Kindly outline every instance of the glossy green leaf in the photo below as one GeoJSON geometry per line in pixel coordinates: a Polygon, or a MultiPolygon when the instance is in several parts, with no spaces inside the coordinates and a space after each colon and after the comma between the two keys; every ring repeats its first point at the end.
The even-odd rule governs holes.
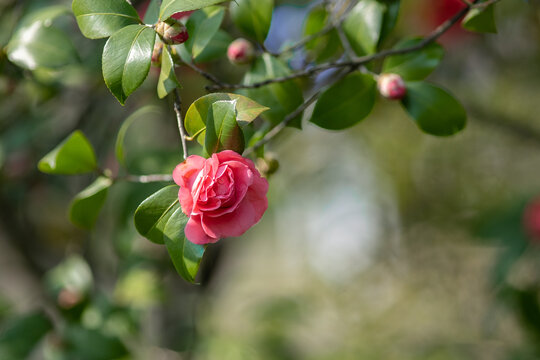
{"type": "Polygon", "coordinates": [[[236,106],[237,100],[221,100],[213,103],[206,122],[205,151],[207,155],[219,152],[223,150],[232,150],[241,154],[244,149],[244,137],[237,120],[237,113],[236,106]]]}
{"type": "Polygon", "coordinates": [[[72,4],[73,11],[80,29],[85,37],[93,39],[109,37],[119,30],[129,25],[138,24],[141,22],[136,10],[124,0],[74,0],[72,4]]]}
{"type": "Polygon", "coordinates": [[[486,33],[497,33],[497,29],[494,14],[494,4],[482,9],[480,8],[471,9],[467,14],[463,20],[462,25],[466,30],[477,32],[486,33]]]}
{"type": "Polygon", "coordinates": [[[112,93],[119,101],[123,105],[127,97],[132,93],[143,83],[150,69],[152,55],[156,34],[154,30],[148,27],[141,25],[130,25],[117,32],[109,38],[104,48],[102,60],[103,74],[105,82],[112,93]]]}
{"type": "Polygon", "coordinates": [[[40,161],[38,165],[39,170],[45,173],[70,175],[88,173],[97,170],[97,161],[93,147],[80,130],[74,132],[65,140],[43,158],[40,161]]]}
{"type": "Polygon", "coordinates": [[[163,232],[168,220],[175,210],[180,208],[179,203],[178,194],[179,188],[175,185],[171,185],[161,189],[143,201],[135,211],[134,220],[137,231],[143,236],[154,243],[163,244],[163,232]]]}
{"type": "Polygon", "coordinates": [[[270,27],[274,5],[274,0],[236,0],[231,2],[230,7],[230,12],[233,23],[245,34],[261,43],[263,43],[267,36],[270,27]]]}
{"type": "Polygon", "coordinates": [[[352,73],[336,83],[322,93],[317,102],[310,121],[323,128],[334,130],[341,130],[353,126],[368,116],[374,106],[376,95],[376,84],[371,75],[358,73],[352,73]]]}
{"type": "Polygon", "coordinates": [[[129,353],[126,347],[119,338],[106,334],[100,329],[88,329],[79,325],[71,324],[64,330],[64,339],[66,350],[66,359],[89,360],[120,359],[126,359],[129,353]]]}
{"type": "Polygon", "coordinates": [[[100,211],[105,202],[109,188],[112,184],[112,179],[101,176],[96,179],[93,183],[81,192],[77,194],[72,203],[70,209],[70,218],[71,222],[80,227],[86,229],[91,229],[97,220],[100,211]]]}
{"type": "Polygon", "coordinates": [[[45,21],[36,21],[27,26],[18,29],[8,44],[6,50],[9,60],[19,66],[30,70],[34,70],[38,68],[58,68],[78,61],[78,55],[69,37],[61,30],[53,26],[45,26],[49,23],[45,21]]]}
{"type": "Polygon", "coordinates": [[[174,62],[171,55],[166,46],[163,49],[162,55],[161,70],[157,86],[157,94],[160,99],[164,98],[175,89],[180,87],[179,83],[176,76],[174,62]]]}
{"type": "Polygon", "coordinates": [[[205,246],[194,244],[185,238],[184,230],[189,218],[183,213],[181,209],[177,209],[170,217],[166,225],[164,233],[165,244],[175,267],[178,273],[186,280],[192,283],[194,282],[205,250],[205,246]]]}
{"type": "MultiPolygon", "coordinates": [[[[390,56],[386,58],[383,64],[383,73],[394,73],[399,75],[405,80],[412,81],[421,80],[427,77],[440,63],[444,55],[444,51],[443,47],[436,43],[432,43],[419,50],[406,54],[390,56]]],[[[410,47],[416,45],[422,41],[421,37],[402,41],[395,46],[396,49],[401,49],[410,47]]]]}
{"type": "MultiPolygon", "coordinates": [[[[314,54],[316,62],[324,62],[340,53],[342,48],[339,36],[336,30],[333,30],[328,33],[320,36],[306,43],[305,48],[313,54],[314,54]]],[[[304,24],[304,36],[310,36],[318,33],[328,26],[330,15],[323,6],[313,8],[307,17],[304,24]]]]}
{"type": "Polygon", "coordinates": [[[190,136],[196,136],[201,145],[204,145],[206,130],[206,123],[212,104],[221,100],[236,100],[236,104],[237,120],[241,126],[251,122],[261,114],[269,109],[242,95],[226,93],[212,93],[197,99],[189,108],[185,116],[185,126],[187,131],[190,136]]]}
{"type": "Polygon", "coordinates": [[[188,40],[185,44],[186,48],[191,52],[192,58],[196,58],[201,55],[206,47],[217,33],[220,27],[224,17],[224,8],[216,6],[203,9],[192,14],[186,24],[187,29],[190,36],[188,40]]]}
{"type": "MultiPolygon", "coordinates": [[[[298,84],[294,79],[286,82],[275,83],[261,87],[257,89],[249,89],[241,91],[243,94],[266,106],[270,109],[261,116],[275,125],[282,121],[286,116],[294,111],[304,103],[302,91],[298,84]]],[[[244,77],[244,84],[251,84],[273,78],[284,76],[290,74],[290,70],[284,63],[268,54],[265,54],[261,57],[257,58],[252,67],[244,77]]],[[[302,114],[300,114],[288,124],[289,126],[299,128],[301,127],[302,114]]]]}
{"type": "Polygon", "coordinates": [[[416,123],[421,130],[429,134],[439,136],[447,136],[452,135],[462,130],[466,124],[466,113],[463,107],[454,97],[444,90],[440,88],[430,84],[422,82],[415,82],[411,83],[407,83],[407,94],[402,101],[403,106],[416,123]]]}
{"type": "Polygon", "coordinates": [[[151,0],[144,16],[143,22],[146,24],[155,24],[159,19],[160,1],[158,0],[151,0]]]}
{"type": "Polygon", "coordinates": [[[0,359],[5,360],[16,360],[27,359],[30,354],[40,341],[53,327],[51,320],[42,312],[35,312],[12,319],[5,324],[0,332],[0,359]]]}
{"type": "Polygon", "coordinates": [[[385,5],[375,0],[362,0],[351,11],[343,23],[343,29],[346,36],[357,55],[362,55],[374,53],[376,51],[382,29],[383,21],[386,9],[385,5]]]}
{"type": "Polygon", "coordinates": [[[160,10],[159,18],[162,20],[166,20],[174,14],[178,12],[182,12],[201,9],[209,6],[218,4],[230,0],[163,0],[160,10]]]}

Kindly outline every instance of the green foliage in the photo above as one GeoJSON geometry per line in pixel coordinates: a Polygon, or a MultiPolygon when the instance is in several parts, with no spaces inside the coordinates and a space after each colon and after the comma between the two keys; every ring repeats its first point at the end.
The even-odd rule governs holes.
{"type": "Polygon", "coordinates": [[[263,43],[267,36],[270,27],[274,5],[274,0],[237,0],[230,3],[230,12],[233,23],[245,34],[261,43],[263,43]]]}
{"type": "Polygon", "coordinates": [[[421,130],[429,134],[439,136],[447,136],[452,135],[462,130],[466,124],[466,113],[463,107],[454,97],[444,90],[440,88],[430,84],[422,82],[415,82],[411,83],[407,83],[407,94],[402,101],[403,106],[416,123],[421,130]]]}
{"type": "Polygon", "coordinates": [[[241,154],[244,149],[244,137],[237,120],[237,111],[236,106],[237,100],[221,100],[213,103],[207,117],[206,125],[205,148],[205,153],[208,155],[222,151],[227,149],[235,151],[241,154]]]}
{"type": "Polygon", "coordinates": [[[102,60],[103,74],[105,82],[112,93],[123,106],[128,96],[136,90],[142,83],[145,79],[149,71],[151,64],[151,60],[156,34],[154,30],[148,27],[141,25],[130,25],[117,32],[109,38],[104,48],[102,60]]]}
{"type": "Polygon", "coordinates": [[[69,7],[62,5],[53,5],[45,7],[40,7],[28,13],[22,18],[19,21],[17,25],[17,29],[28,26],[35,22],[46,22],[50,23],[60,16],[70,14],[70,10],[69,7]]]}
{"type": "Polygon", "coordinates": [[[112,179],[102,176],[97,178],[94,182],[76,196],[73,201],[70,208],[70,220],[76,225],[85,229],[91,229],[94,225],[99,215],[101,209],[105,202],[109,188],[112,184],[112,179]]]}
{"type": "Polygon", "coordinates": [[[185,116],[185,126],[186,130],[192,137],[196,137],[201,145],[205,144],[206,124],[212,106],[216,101],[225,100],[236,100],[236,119],[240,125],[245,125],[251,122],[263,112],[269,109],[242,95],[226,93],[212,93],[204,96],[196,100],[189,108],[185,116]]]}
{"type": "Polygon", "coordinates": [[[43,158],[40,161],[38,165],[39,170],[45,173],[71,175],[89,173],[97,170],[97,162],[93,147],[80,130],[74,132],[65,140],[43,158]]]}
{"type": "Polygon", "coordinates": [[[368,116],[374,106],[376,95],[376,84],[371,75],[356,73],[352,73],[347,76],[332,86],[322,93],[317,102],[310,121],[323,128],[334,130],[341,130],[353,126],[368,116]]]}
{"type": "Polygon", "coordinates": [[[379,40],[379,44],[391,33],[395,26],[397,22],[400,10],[401,4],[400,0],[380,0],[378,1],[386,6],[386,10],[384,13],[381,31],[379,40]]]}
{"type": "Polygon", "coordinates": [[[178,207],[168,220],[164,230],[164,241],[170,256],[177,271],[184,279],[192,283],[194,282],[205,250],[205,246],[194,244],[185,238],[184,229],[188,221],[188,217],[178,207]]]}
{"type": "Polygon", "coordinates": [[[371,54],[375,52],[381,35],[382,28],[386,7],[385,5],[375,0],[362,0],[352,10],[343,23],[343,30],[355,52],[359,55],[371,54]]]}
{"type": "MultiPolygon", "coordinates": [[[[314,54],[316,62],[324,62],[340,53],[343,50],[341,44],[337,30],[333,29],[328,33],[317,37],[306,43],[305,48],[314,54]]],[[[329,23],[330,19],[330,15],[324,7],[315,7],[308,15],[304,24],[304,36],[310,36],[316,34],[323,30],[329,23]]]]}
{"type": "Polygon", "coordinates": [[[112,35],[116,32],[127,26],[142,23],[135,9],[124,0],[74,0],[72,4],[73,11],[80,29],[84,36],[91,39],[95,39],[108,37],[112,35]]]}
{"type": "Polygon", "coordinates": [[[163,20],[167,19],[177,12],[181,12],[201,9],[209,6],[218,4],[229,0],[163,0],[162,3],[159,14],[159,19],[163,20]]]}
{"type": "Polygon", "coordinates": [[[0,333],[0,358],[3,360],[15,360],[26,359],[39,342],[52,328],[52,324],[48,317],[42,312],[36,312],[24,315],[13,319],[6,324],[0,333]]]}
{"type": "MultiPolygon", "coordinates": [[[[394,73],[400,75],[405,81],[413,81],[422,80],[428,76],[440,63],[444,55],[444,51],[443,47],[436,43],[432,43],[419,50],[405,54],[391,56],[385,59],[382,71],[384,73],[394,73]]],[[[411,47],[416,45],[422,41],[421,37],[402,41],[395,46],[395,49],[402,49],[411,47]]]]}
{"type": "Polygon", "coordinates": [[[144,16],[143,22],[146,24],[154,24],[159,20],[159,16],[160,6],[159,0],[151,0],[149,5],[144,16]]]}
{"type": "Polygon", "coordinates": [[[485,8],[479,8],[471,9],[465,17],[462,22],[462,26],[467,30],[476,32],[491,33],[497,33],[497,29],[494,14],[494,5],[490,5],[485,8]]]}
{"type": "MultiPolygon", "coordinates": [[[[303,102],[303,94],[295,79],[290,81],[275,83],[255,89],[251,89],[243,90],[242,93],[270,109],[261,116],[269,121],[274,125],[280,122],[289,114],[297,109],[303,102]]],[[[291,70],[281,61],[268,54],[263,54],[262,57],[256,59],[252,67],[245,75],[244,80],[244,84],[252,84],[273,78],[289,75],[291,70]]],[[[302,114],[299,115],[289,123],[289,126],[301,128],[301,124],[302,114]]]]}
{"type": "Polygon", "coordinates": [[[135,212],[134,219],[135,227],[140,234],[149,240],[160,245],[164,243],[163,236],[163,232],[166,224],[169,218],[175,210],[179,208],[178,191],[178,186],[171,185],[161,189],[149,197],[140,204],[135,212]]]}
{"type": "Polygon", "coordinates": [[[205,49],[216,35],[224,18],[224,8],[216,6],[203,9],[192,14],[186,24],[187,29],[190,37],[184,45],[190,53],[192,58],[196,60],[199,60],[205,49]]]}
{"type": "Polygon", "coordinates": [[[157,94],[160,99],[164,98],[175,89],[181,87],[176,76],[175,71],[175,67],[173,59],[166,45],[163,48],[162,54],[161,69],[157,87],[157,94]]]}
{"type": "Polygon", "coordinates": [[[67,359],[90,360],[119,359],[129,354],[124,344],[116,337],[108,335],[101,331],[96,329],[90,329],[77,325],[71,325],[64,330],[64,340],[66,344],[67,359]]]}

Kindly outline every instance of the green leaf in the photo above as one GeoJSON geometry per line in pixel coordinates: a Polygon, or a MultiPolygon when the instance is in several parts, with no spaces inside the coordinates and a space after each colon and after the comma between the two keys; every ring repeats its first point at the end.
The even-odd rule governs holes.
{"type": "Polygon", "coordinates": [[[154,243],[163,244],[163,232],[168,220],[175,210],[180,208],[179,203],[178,194],[179,188],[175,185],[171,185],[161,189],[143,201],[135,211],[134,220],[137,231],[143,236],[154,243]]]}
{"type": "Polygon", "coordinates": [[[385,40],[395,27],[397,22],[400,10],[400,0],[377,0],[386,6],[386,10],[385,10],[383,18],[381,31],[379,39],[379,45],[384,40],[385,40]]]}
{"type": "MultiPolygon", "coordinates": [[[[304,103],[302,91],[295,80],[290,81],[263,86],[257,89],[251,89],[243,90],[242,93],[258,102],[268,107],[270,109],[261,116],[275,125],[282,121],[288,114],[294,111],[304,103]]],[[[268,54],[265,54],[261,57],[257,58],[252,67],[244,77],[244,84],[251,84],[266,80],[288,75],[290,74],[290,69],[282,62],[268,54]]],[[[299,114],[296,118],[289,123],[289,126],[301,128],[301,124],[302,114],[299,114]]]]}
{"type": "MultiPolygon", "coordinates": [[[[390,56],[386,58],[383,64],[383,73],[394,73],[399,75],[405,80],[412,81],[421,80],[427,77],[440,63],[444,55],[444,51],[443,47],[436,43],[432,43],[421,49],[407,54],[390,56]]],[[[416,45],[422,41],[421,37],[402,41],[395,46],[395,49],[401,49],[410,47],[416,45]]]]}
{"type": "Polygon", "coordinates": [[[70,218],[71,222],[80,227],[86,229],[91,229],[94,225],[98,217],[100,211],[106,199],[109,187],[112,185],[112,180],[109,178],[101,176],[96,179],[93,183],[77,195],[76,196],[73,201],[70,208],[70,218]]]}
{"type": "Polygon", "coordinates": [[[233,23],[244,33],[261,43],[263,43],[267,36],[270,27],[274,5],[274,0],[234,0],[230,6],[230,12],[233,23]]]}
{"type": "Polygon", "coordinates": [[[224,17],[224,8],[215,6],[203,9],[192,14],[186,24],[187,29],[190,36],[188,40],[185,44],[186,48],[191,52],[192,58],[196,58],[201,55],[206,47],[219,30],[224,17]]]}
{"type": "Polygon", "coordinates": [[[167,19],[177,12],[181,12],[201,9],[209,6],[218,4],[230,0],[163,0],[160,10],[159,19],[163,20],[167,19]]]}
{"type": "Polygon", "coordinates": [[[159,13],[160,7],[159,0],[151,0],[146,11],[143,21],[146,24],[155,24],[159,19],[159,13]]]}
{"type": "Polygon", "coordinates": [[[157,94],[160,99],[164,98],[176,88],[180,88],[180,84],[177,79],[175,72],[174,62],[171,55],[168,50],[166,46],[163,49],[162,55],[161,70],[158,82],[157,89],[157,94]]]}
{"type": "Polygon", "coordinates": [[[184,279],[192,283],[194,282],[205,250],[205,246],[195,244],[186,239],[184,232],[185,227],[188,221],[188,217],[183,213],[181,209],[177,209],[170,217],[165,227],[164,235],[165,243],[170,256],[177,271],[184,279]]]}
{"type": "Polygon", "coordinates": [[[52,323],[46,315],[42,312],[36,312],[17,317],[7,322],[0,333],[0,359],[5,360],[14,360],[27,359],[30,354],[44,336],[53,328],[52,323]]]}
{"type": "Polygon", "coordinates": [[[439,136],[447,136],[452,135],[462,130],[466,124],[466,113],[464,108],[454,97],[444,90],[431,84],[421,82],[407,83],[407,94],[402,101],[403,106],[416,123],[421,130],[429,134],[439,136]]]}
{"type": "Polygon", "coordinates": [[[222,100],[236,100],[236,104],[237,120],[241,126],[248,124],[261,114],[269,109],[246,97],[241,95],[228,93],[213,93],[204,96],[196,100],[189,108],[185,116],[185,126],[188,133],[191,137],[197,135],[198,142],[204,145],[206,130],[206,122],[213,103],[222,100]]]}
{"type": "Polygon", "coordinates": [[[109,38],[104,48],[102,61],[103,73],[105,82],[112,93],[119,101],[123,105],[127,97],[132,93],[143,83],[150,69],[152,55],[156,34],[154,30],[148,27],[141,25],[130,25],[117,32],[109,38]]]}
{"type": "Polygon", "coordinates": [[[63,31],[53,26],[46,26],[44,21],[37,21],[29,25],[18,29],[8,44],[6,50],[9,60],[19,66],[30,70],[34,70],[40,67],[47,68],[58,68],[78,61],[78,55],[70,39],[63,31]]]}
{"type": "Polygon", "coordinates": [[[40,161],[38,165],[39,170],[45,173],[71,175],[88,173],[97,170],[97,162],[93,147],[80,130],[74,132],[65,140],[43,158],[40,161]]]}
{"type": "Polygon", "coordinates": [[[51,22],[58,17],[62,15],[70,14],[70,8],[64,5],[50,5],[52,6],[39,7],[33,11],[25,15],[18,23],[18,28],[28,26],[35,22],[51,22]]]}
{"type": "Polygon", "coordinates": [[[352,73],[332,86],[322,93],[317,102],[310,121],[323,128],[333,130],[341,130],[353,126],[368,116],[374,106],[376,95],[376,84],[371,75],[358,73],[352,73]]]}
{"type": "Polygon", "coordinates": [[[224,57],[227,51],[229,45],[234,39],[226,32],[222,30],[218,30],[218,31],[210,41],[204,48],[201,53],[196,56],[193,60],[196,63],[202,63],[212,61],[224,57]]]}
{"type": "Polygon", "coordinates": [[[490,5],[485,8],[479,8],[471,9],[467,14],[463,20],[462,25],[466,30],[477,32],[488,33],[497,33],[496,23],[494,16],[494,5],[490,5]]]}
{"type": "Polygon", "coordinates": [[[232,150],[241,154],[244,149],[244,137],[241,129],[237,122],[237,113],[236,106],[237,100],[221,100],[213,103],[206,122],[205,151],[207,155],[219,152],[223,150],[232,150]]]}
{"type": "Polygon", "coordinates": [[[120,339],[106,334],[99,329],[88,329],[78,325],[72,324],[67,327],[64,332],[64,339],[66,347],[66,359],[89,360],[118,359],[125,359],[129,353],[127,349],[120,339]]]}
{"type": "MultiPolygon", "coordinates": [[[[318,62],[324,62],[338,54],[342,51],[341,43],[337,31],[334,29],[328,33],[320,36],[306,43],[305,48],[315,55],[315,60],[318,62]]],[[[328,24],[330,15],[324,7],[321,6],[313,8],[307,17],[304,24],[304,35],[307,37],[318,33],[324,29],[328,24]]]]}
{"type": "Polygon", "coordinates": [[[108,37],[126,26],[142,23],[135,9],[124,0],[74,0],[72,4],[73,11],[80,29],[84,36],[91,39],[95,39],[108,37]]]}
{"type": "Polygon", "coordinates": [[[359,55],[371,54],[375,52],[380,39],[384,17],[386,9],[385,5],[375,0],[362,0],[354,7],[343,23],[343,30],[355,52],[359,55]]]}

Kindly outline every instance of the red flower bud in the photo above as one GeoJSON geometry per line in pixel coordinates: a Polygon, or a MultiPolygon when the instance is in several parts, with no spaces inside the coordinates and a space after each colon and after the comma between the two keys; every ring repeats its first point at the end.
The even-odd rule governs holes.
{"type": "Polygon", "coordinates": [[[253,46],[250,42],[242,38],[240,38],[233,41],[229,46],[227,50],[227,55],[229,60],[234,64],[245,64],[249,63],[253,60],[254,56],[254,50],[253,46]]]}
{"type": "Polygon", "coordinates": [[[166,22],[161,21],[157,23],[155,28],[156,32],[160,35],[165,43],[170,44],[179,44],[183,43],[188,40],[189,36],[186,27],[182,23],[177,20],[173,19],[169,19],[165,21],[166,22]]]}
{"type": "Polygon", "coordinates": [[[402,99],[406,94],[407,91],[405,83],[399,75],[395,74],[380,74],[378,81],[378,88],[381,95],[389,99],[396,100],[402,99]]]}
{"type": "Polygon", "coordinates": [[[526,207],[523,218],[523,223],[526,234],[534,241],[540,243],[540,198],[538,198],[532,202],[526,207]]]}
{"type": "Polygon", "coordinates": [[[180,12],[173,14],[171,17],[178,20],[183,20],[181,19],[188,18],[194,11],[193,9],[192,11],[188,11],[180,12]]]}

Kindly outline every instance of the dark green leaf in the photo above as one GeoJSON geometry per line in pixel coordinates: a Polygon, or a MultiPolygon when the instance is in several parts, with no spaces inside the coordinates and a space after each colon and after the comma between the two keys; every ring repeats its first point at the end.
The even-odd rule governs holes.
{"type": "Polygon", "coordinates": [[[111,178],[102,177],[98,177],[93,183],[77,195],[76,196],[73,201],[70,208],[70,218],[71,222],[80,227],[85,229],[89,229],[93,227],[98,217],[100,211],[106,199],[109,187],[113,184],[111,178]]]}
{"type": "Polygon", "coordinates": [[[376,85],[371,75],[358,73],[352,73],[332,86],[322,93],[317,102],[310,121],[323,128],[334,130],[341,130],[353,126],[368,116],[374,106],[376,95],[376,85]]]}
{"type": "Polygon", "coordinates": [[[384,16],[386,9],[385,5],[375,0],[362,0],[354,7],[343,23],[343,30],[355,52],[359,55],[371,54],[375,52],[380,38],[384,16]]]}
{"type": "Polygon", "coordinates": [[[129,25],[137,24],[141,22],[135,9],[124,0],[74,0],[72,6],[75,17],[83,35],[89,38],[93,39],[109,37],[119,30],[129,25]]]}
{"type": "Polygon", "coordinates": [[[116,337],[105,334],[99,330],[93,329],[88,329],[78,325],[72,325],[65,329],[64,338],[66,344],[68,359],[87,360],[119,359],[128,355],[128,351],[124,344],[116,337]]]}
{"type": "Polygon", "coordinates": [[[274,0],[236,0],[232,2],[231,1],[230,10],[232,20],[237,27],[244,33],[261,43],[263,43],[267,36],[270,27],[274,5],[274,0]]]}
{"type": "Polygon", "coordinates": [[[148,27],[141,25],[130,25],[117,32],[109,38],[104,48],[102,61],[103,71],[105,82],[112,93],[119,101],[123,105],[127,97],[140,86],[145,79],[150,69],[152,55],[156,34],[154,30],[148,27]]]}
{"type": "Polygon", "coordinates": [[[217,33],[224,17],[224,8],[216,6],[203,9],[192,14],[186,24],[187,29],[190,36],[188,40],[185,44],[185,47],[191,52],[191,56],[195,59],[201,55],[206,47],[217,33]]]}
{"type": "Polygon", "coordinates": [[[159,19],[159,15],[160,5],[159,0],[151,0],[146,11],[145,15],[143,20],[145,24],[155,24],[159,19]]]}
{"type": "Polygon", "coordinates": [[[163,232],[169,218],[176,209],[180,209],[178,195],[179,188],[175,185],[171,185],[161,189],[149,197],[141,203],[135,212],[134,219],[135,225],[138,232],[149,240],[159,244],[163,244],[163,232]]]}
{"type": "Polygon", "coordinates": [[[195,281],[195,277],[198,271],[206,246],[194,244],[185,238],[184,229],[188,221],[188,217],[183,213],[181,209],[177,209],[170,217],[166,225],[164,233],[165,244],[175,267],[178,273],[186,280],[192,283],[195,281]]]}
{"type": "Polygon", "coordinates": [[[30,314],[24,315],[7,322],[0,333],[0,359],[5,360],[17,360],[26,359],[39,342],[53,327],[51,322],[47,316],[42,312],[36,312],[30,314]]]}
{"type": "Polygon", "coordinates": [[[88,173],[97,170],[97,160],[92,146],[82,132],[77,130],[42,159],[40,161],[38,165],[39,170],[45,173],[70,175],[88,173]]]}
{"type": "MultiPolygon", "coordinates": [[[[286,116],[296,110],[299,106],[303,104],[303,94],[298,84],[293,80],[285,82],[275,83],[255,89],[242,90],[242,93],[258,102],[268,107],[270,109],[261,116],[275,125],[282,121],[286,116]]],[[[244,84],[251,84],[273,78],[289,75],[291,70],[279,60],[265,53],[262,57],[256,59],[249,72],[244,76],[244,84]]],[[[300,114],[288,124],[299,129],[301,125],[302,114],[300,114]]]]}
{"type": "Polygon", "coordinates": [[[464,108],[454,97],[444,90],[440,88],[430,84],[422,82],[407,83],[407,94],[401,102],[411,117],[413,118],[420,129],[429,134],[440,136],[447,136],[452,135],[462,130],[466,124],[466,113],[464,108]]]}
{"type": "Polygon", "coordinates": [[[53,26],[46,26],[44,21],[37,21],[27,26],[19,28],[10,41],[6,49],[8,57],[11,61],[19,66],[30,70],[34,70],[40,67],[49,68],[58,68],[78,61],[78,55],[69,37],[61,30],[53,26]]]}
{"type": "MultiPolygon", "coordinates": [[[[394,73],[399,75],[405,80],[412,81],[421,80],[428,76],[439,64],[444,55],[444,49],[438,43],[432,43],[421,49],[407,54],[391,56],[386,58],[383,65],[383,73],[394,73]]],[[[395,49],[401,49],[410,47],[416,45],[422,41],[421,37],[413,39],[405,40],[396,45],[395,49]]]]}
{"type": "Polygon", "coordinates": [[[244,137],[237,120],[237,113],[236,106],[237,100],[221,100],[213,103],[206,122],[205,151],[207,155],[219,152],[223,150],[232,150],[241,154],[244,149],[244,137]]]}
{"type": "Polygon", "coordinates": [[[494,4],[482,9],[480,8],[471,9],[465,17],[462,23],[463,28],[470,31],[486,33],[497,33],[496,23],[494,16],[494,4]]]}
{"type": "MultiPolygon", "coordinates": [[[[337,30],[333,30],[328,33],[317,37],[305,44],[305,48],[315,55],[316,62],[324,62],[338,54],[342,51],[342,47],[337,30]]],[[[328,25],[330,16],[327,10],[323,7],[315,7],[308,15],[304,24],[304,36],[310,36],[316,34],[323,30],[328,25]]]]}
{"type": "Polygon", "coordinates": [[[229,0],[163,0],[160,10],[159,18],[162,20],[166,20],[174,14],[180,12],[195,10],[201,9],[209,6],[218,4],[229,0]]]}
{"type": "Polygon", "coordinates": [[[204,145],[207,118],[213,103],[222,100],[236,100],[236,104],[237,120],[240,125],[244,125],[252,121],[263,112],[269,109],[244,96],[236,94],[222,93],[214,93],[202,97],[196,100],[189,108],[185,116],[185,126],[188,133],[192,136],[197,135],[197,138],[202,145],[204,145]]]}
{"type": "Polygon", "coordinates": [[[397,22],[399,14],[400,8],[400,0],[377,0],[386,6],[386,11],[385,9],[382,25],[379,41],[379,44],[389,35],[394,28],[397,22]]]}
{"type": "Polygon", "coordinates": [[[177,79],[175,72],[175,68],[173,59],[166,46],[163,49],[162,55],[161,70],[158,82],[157,89],[157,93],[159,98],[164,98],[175,89],[181,87],[177,79]]]}

